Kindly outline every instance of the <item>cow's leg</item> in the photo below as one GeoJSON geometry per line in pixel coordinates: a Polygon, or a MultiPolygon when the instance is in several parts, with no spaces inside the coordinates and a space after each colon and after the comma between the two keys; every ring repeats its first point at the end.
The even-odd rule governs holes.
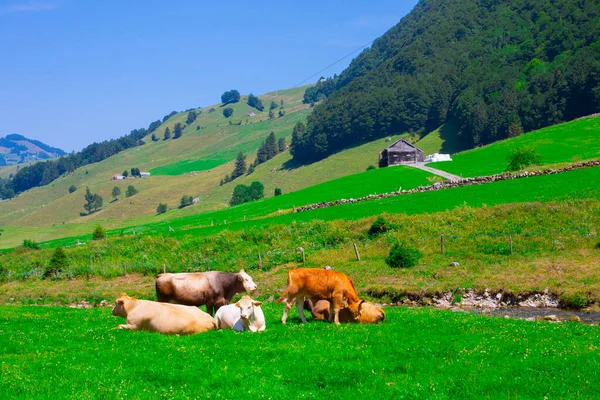
{"type": "Polygon", "coordinates": [[[304,314],[304,299],[302,298],[298,298],[296,301],[296,307],[299,313],[303,323],[305,323],[307,322],[306,318],[304,314]]]}
{"type": "Polygon", "coordinates": [[[334,316],[333,320],[336,325],[340,325],[339,318],[339,312],[341,308],[342,300],[342,296],[335,296],[333,299],[333,306],[334,316]]]}
{"type": "Polygon", "coordinates": [[[229,304],[229,302],[227,299],[223,298],[218,298],[213,304],[215,314],[216,312],[221,307],[229,304]]]}
{"type": "Polygon", "coordinates": [[[212,316],[214,315],[214,311],[215,312],[213,303],[209,302],[207,302],[206,305],[207,313],[212,316]]]}
{"type": "Polygon", "coordinates": [[[285,302],[285,306],[282,318],[282,323],[285,324],[286,324],[287,319],[289,311],[294,303],[295,301],[295,299],[286,299],[285,302]]]}
{"type": "Polygon", "coordinates": [[[119,329],[128,330],[135,330],[138,328],[134,325],[130,324],[122,324],[118,326],[119,329]]]}

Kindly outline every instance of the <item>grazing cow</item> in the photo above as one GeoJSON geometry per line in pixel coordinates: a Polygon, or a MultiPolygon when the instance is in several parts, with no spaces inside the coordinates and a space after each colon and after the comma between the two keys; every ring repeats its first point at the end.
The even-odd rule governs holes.
{"type": "Polygon", "coordinates": [[[206,305],[207,311],[211,315],[222,306],[229,304],[234,295],[245,291],[252,292],[256,290],[257,286],[249,275],[242,270],[238,273],[230,273],[214,271],[208,272],[184,273],[172,273],[160,274],[157,278],[155,283],[157,298],[159,302],[170,302],[195,306],[206,305]]]}
{"type": "Polygon", "coordinates": [[[329,316],[329,320],[339,324],[339,312],[342,306],[344,299],[347,303],[347,307],[352,315],[357,319],[360,305],[363,301],[358,297],[352,280],[346,274],[331,270],[303,268],[288,270],[288,285],[282,296],[278,299],[277,304],[285,301],[285,307],[281,322],[285,325],[289,311],[295,302],[296,306],[303,322],[307,322],[303,312],[303,306],[304,298],[314,301],[325,299],[331,302],[331,312],[329,316]]]}
{"type": "Polygon", "coordinates": [[[259,332],[265,330],[266,326],[264,314],[261,308],[262,302],[255,301],[248,296],[243,296],[239,301],[234,304],[227,305],[220,308],[216,313],[215,318],[218,328],[225,329],[231,329],[237,331],[244,331],[259,332]]]}
{"type": "Polygon", "coordinates": [[[215,329],[217,326],[215,320],[208,314],[196,307],[172,304],[143,300],[139,300],[124,293],[116,300],[116,304],[112,311],[113,315],[125,318],[127,323],[118,326],[119,329],[134,330],[140,330],[165,334],[192,334],[204,332],[215,329]]]}
{"type": "MultiPolygon", "coordinates": [[[[360,304],[359,309],[358,319],[353,318],[352,313],[346,308],[342,308],[340,311],[339,318],[340,322],[357,322],[365,324],[372,324],[381,322],[385,320],[385,313],[381,308],[372,303],[364,301],[360,304]]],[[[304,308],[310,311],[314,319],[319,320],[325,320],[330,318],[330,302],[326,300],[319,300],[313,304],[310,300],[304,300],[304,308]]]]}

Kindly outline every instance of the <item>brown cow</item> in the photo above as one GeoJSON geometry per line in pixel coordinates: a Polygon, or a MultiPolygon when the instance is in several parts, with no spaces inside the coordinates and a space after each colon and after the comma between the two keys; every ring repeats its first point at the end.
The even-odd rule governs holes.
{"type": "Polygon", "coordinates": [[[238,273],[230,273],[214,271],[207,272],[185,273],[172,273],[160,274],[157,278],[155,283],[157,298],[159,302],[172,302],[187,305],[199,306],[205,304],[209,314],[213,315],[215,311],[222,306],[230,303],[233,296],[244,291],[251,292],[256,290],[257,286],[249,275],[243,269],[238,273]]]}
{"type": "MultiPolygon", "coordinates": [[[[343,308],[340,310],[339,317],[340,322],[357,322],[365,324],[372,324],[381,322],[385,320],[385,313],[381,308],[372,303],[365,301],[360,304],[358,319],[355,319],[352,314],[347,308],[343,308]]],[[[325,320],[330,318],[330,302],[326,300],[319,300],[314,304],[309,300],[304,300],[304,309],[309,310],[315,320],[325,320]]]]}
{"type": "Polygon", "coordinates": [[[307,322],[303,312],[304,297],[314,301],[325,299],[331,302],[331,311],[329,319],[339,325],[339,312],[342,306],[344,299],[347,303],[347,307],[353,316],[357,319],[360,305],[363,301],[358,297],[352,280],[346,274],[331,270],[303,268],[293,269],[288,271],[288,285],[282,296],[278,299],[277,304],[283,301],[285,302],[285,307],[281,322],[285,325],[289,311],[295,302],[303,323],[307,322]]]}
{"type": "Polygon", "coordinates": [[[172,304],[161,303],[133,298],[124,293],[116,300],[116,304],[112,311],[113,315],[126,318],[127,323],[118,326],[119,329],[132,330],[140,330],[154,332],[158,332],[164,334],[194,334],[216,329],[217,325],[214,319],[208,314],[202,311],[196,307],[172,304]]]}

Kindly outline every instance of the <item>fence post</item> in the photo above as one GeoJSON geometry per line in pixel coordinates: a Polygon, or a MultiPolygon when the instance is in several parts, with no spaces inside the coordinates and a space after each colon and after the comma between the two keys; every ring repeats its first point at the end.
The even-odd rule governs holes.
{"type": "Polygon", "coordinates": [[[126,264],[124,262],[123,265],[123,276],[126,276],[127,272],[126,268],[126,264]]]}
{"type": "Polygon", "coordinates": [[[303,248],[301,249],[302,257],[302,262],[304,265],[305,261],[305,252],[303,248]]]}
{"type": "Polygon", "coordinates": [[[261,255],[262,254],[258,253],[259,265],[259,266],[262,270],[263,266],[261,255]]]}
{"type": "Polygon", "coordinates": [[[11,272],[9,269],[8,274],[8,280],[10,283],[11,279],[11,272]]]}
{"type": "Polygon", "coordinates": [[[356,243],[353,244],[353,245],[355,253],[357,260],[358,261],[360,261],[360,258],[359,251],[358,251],[356,243]]]}
{"type": "Polygon", "coordinates": [[[163,264],[163,273],[166,273],[166,264],[163,264]]]}
{"type": "Polygon", "coordinates": [[[445,235],[441,235],[440,238],[440,246],[441,254],[444,254],[445,253],[444,236],[445,235]]]}
{"type": "Polygon", "coordinates": [[[513,255],[513,239],[512,234],[509,234],[510,253],[510,255],[513,255]]]}

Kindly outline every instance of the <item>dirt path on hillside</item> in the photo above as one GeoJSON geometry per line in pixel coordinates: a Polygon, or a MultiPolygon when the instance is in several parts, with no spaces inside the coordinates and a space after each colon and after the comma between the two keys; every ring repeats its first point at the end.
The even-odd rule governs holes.
{"type": "Polygon", "coordinates": [[[462,180],[462,178],[456,175],[451,174],[447,172],[437,169],[425,166],[425,164],[423,163],[416,163],[412,164],[406,164],[404,165],[420,169],[442,177],[447,179],[451,181],[458,181],[462,180]]]}

